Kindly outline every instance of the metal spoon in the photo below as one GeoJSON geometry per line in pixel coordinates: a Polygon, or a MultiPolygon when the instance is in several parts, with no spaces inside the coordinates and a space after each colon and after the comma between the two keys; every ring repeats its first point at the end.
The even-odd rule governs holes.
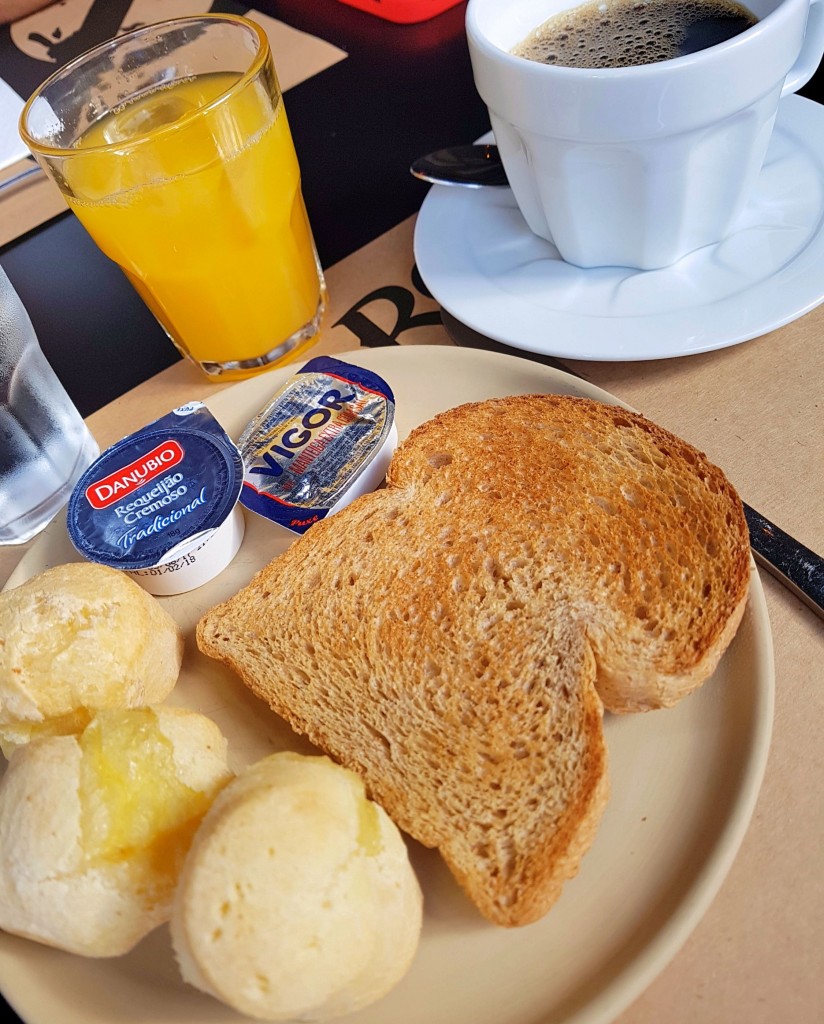
{"type": "Polygon", "coordinates": [[[436,184],[455,185],[470,187],[505,186],[508,182],[496,145],[490,144],[470,144],[449,147],[432,152],[415,160],[410,167],[411,174],[419,179],[436,184]]]}

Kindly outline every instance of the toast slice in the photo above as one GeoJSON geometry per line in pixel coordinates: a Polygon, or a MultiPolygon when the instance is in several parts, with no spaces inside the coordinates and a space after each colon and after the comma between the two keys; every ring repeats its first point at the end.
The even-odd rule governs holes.
{"type": "Polygon", "coordinates": [[[709,676],[741,619],[749,582],[749,538],[740,501],[723,473],[692,447],[643,418],[613,406],[566,396],[526,395],[463,405],[420,425],[396,451],[384,487],[316,525],[232,598],[204,614],[196,628],[199,649],[230,666],[257,696],[330,755],[363,776],[369,793],[410,836],[440,851],[457,880],[487,919],[505,926],[525,925],[546,913],[591,844],[609,792],[602,703],[619,712],[673,704],[709,676]]]}

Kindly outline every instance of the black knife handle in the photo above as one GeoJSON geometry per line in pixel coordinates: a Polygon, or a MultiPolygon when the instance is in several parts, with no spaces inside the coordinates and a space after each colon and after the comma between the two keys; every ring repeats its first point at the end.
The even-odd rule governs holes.
{"type": "Polygon", "coordinates": [[[751,546],[757,561],[824,619],[824,558],[787,534],[745,503],[744,510],[750,532],[751,546]]]}

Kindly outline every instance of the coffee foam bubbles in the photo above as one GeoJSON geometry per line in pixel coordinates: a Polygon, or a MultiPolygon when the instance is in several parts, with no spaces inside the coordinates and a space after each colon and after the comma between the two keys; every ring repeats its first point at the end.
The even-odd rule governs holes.
{"type": "Polygon", "coordinates": [[[582,68],[628,67],[668,60],[722,41],[757,23],[756,17],[743,6],[730,0],[615,0],[585,4],[557,14],[542,24],[512,50],[513,54],[541,63],[582,68]]]}

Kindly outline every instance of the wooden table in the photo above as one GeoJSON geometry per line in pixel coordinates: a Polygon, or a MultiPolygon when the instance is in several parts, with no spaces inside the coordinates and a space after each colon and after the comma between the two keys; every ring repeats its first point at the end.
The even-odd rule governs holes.
{"type": "MultiPolygon", "coordinates": [[[[813,1024],[824,1019],[824,802],[821,783],[824,778],[824,623],[773,578],[761,572],[775,647],[776,709],[770,760],[752,823],[729,874],[713,904],[677,956],[644,993],[618,1019],[619,1024],[813,1024]]],[[[824,551],[824,305],[801,318],[756,340],[704,355],[636,363],[567,362],[568,369],[612,393],[706,451],[728,474],[745,500],[814,550],[824,551]]],[[[330,230],[325,237],[327,270],[331,304],[318,354],[347,351],[363,344],[469,344],[496,347],[449,322],[452,334],[443,326],[437,306],[416,278],[412,248],[414,212],[403,213],[392,224],[379,223],[375,235],[350,242],[330,230]],[[397,311],[386,295],[408,294],[418,321],[396,337],[397,311]]],[[[166,366],[130,385],[87,416],[102,447],[180,403],[215,391],[189,364],[170,358],[166,366]]],[[[381,33],[383,25],[363,25],[361,14],[330,2],[317,4],[342,29],[381,33]]],[[[114,299],[100,294],[100,315],[110,323],[138,308],[119,291],[114,299]]],[[[0,548],[0,582],[6,579],[21,555],[20,549],[0,548]]],[[[262,3],[258,6],[285,16],[295,5],[262,3]]],[[[380,192],[362,196],[364,207],[380,202],[380,192]]],[[[457,142],[481,134],[474,124],[457,142]]],[[[454,22],[450,45],[459,49],[454,22]]],[[[394,27],[386,39],[402,38],[394,27]]],[[[418,131],[413,144],[425,149],[418,131]]],[[[29,280],[30,295],[40,286],[29,280]]]]}

